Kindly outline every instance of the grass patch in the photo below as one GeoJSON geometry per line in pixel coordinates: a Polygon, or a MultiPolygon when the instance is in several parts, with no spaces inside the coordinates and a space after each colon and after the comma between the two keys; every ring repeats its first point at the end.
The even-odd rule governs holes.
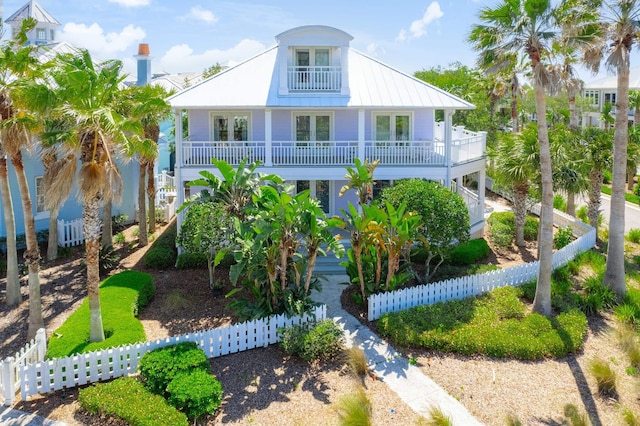
{"type": "Polygon", "coordinates": [[[161,396],[153,394],[134,378],[130,377],[124,377],[105,383],[100,383],[79,390],[78,400],[81,406],[92,415],[109,416],[119,418],[132,425],[147,426],[161,426],[188,425],[187,416],[168,404],[166,400],[161,396]]]}
{"type": "Polygon", "coordinates": [[[572,309],[550,318],[534,313],[526,314],[526,307],[520,299],[523,293],[521,288],[505,287],[475,298],[470,298],[420,306],[394,313],[387,314],[378,321],[378,328],[383,336],[387,336],[400,345],[422,347],[447,352],[453,352],[465,354],[483,354],[499,358],[540,359],[551,357],[561,357],[582,347],[587,325],[586,315],[577,309],[572,309]]]}
{"type": "MultiPolygon", "coordinates": [[[[640,204],[640,197],[634,194],[626,192],[625,195],[625,200],[629,202],[633,203],[637,205],[640,204]]],[[[611,187],[606,186],[602,186],[601,192],[610,196],[612,195],[612,191],[611,187]]]]}
{"type": "Polygon", "coordinates": [[[47,359],[61,357],[145,341],[146,337],[142,324],[136,317],[140,309],[147,305],[156,292],[151,275],[136,271],[125,271],[108,278],[100,285],[100,296],[101,310],[105,335],[105,341],[89,343],[90,320],[89,303],[87,298],[80,306],[54,333],[48,343],[47,359]]]}
{"type": "Polygon", "coordinates": [[[604,396],[609,396],[616,397],[616,381],[617,377],[615,372],[607,361],[599,358],[595,358],[590,360],[587,366],[589,371],[596,381],[598,390],[599,393],[604,396]]]}
{"type": "Polygon", "coordinates": [[[361,388],[352,394],[346,395],[340,398],[335,407],[339,417],[339,424],[345,426],[350,425],[367,426],[371,425],[372,406],[363,389],[361,388]]]}
{"type": "Polygon", "coordinates": [[[627,241],[628,241],[635,244],[640,244],[640,229],[635,228],[631,228],[633,229],[630,229],[626,237],[627,241]]]}
{"type": "Polygon", "coordinates": [[[360,348],[356,346],[351,346],[347,351],[347,358],[350,369],[355,375],[360,376],[364,376],[368,371],[368,365],[366,357],[364,351],[360,348]]]}

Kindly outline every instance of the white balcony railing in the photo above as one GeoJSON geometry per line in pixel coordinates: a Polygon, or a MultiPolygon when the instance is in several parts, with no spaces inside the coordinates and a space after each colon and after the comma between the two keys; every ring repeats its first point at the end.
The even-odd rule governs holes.
{"type": "Polygon", "coordinates": [[[272,142],[273,162],[274,165],[307,165],[330,166],[344,166],[353,164],[354,160],[358,155],[358,142],[345,141],[309,142],[291,141],[286,142],[272,142]]]}
{"type": "Polygon", "coordinates": [[[183,142],[182,160],[184,166],[203,166],[212,164],[211,160],[214,158],[236,165],[242,160],[246,158],[248,163],[256,161],[265,162],[265,142],[230,142],[208,141],[192,141],[190,142],[183,142]]]}
{"type": "Polygon", "coordinates": [[[290,91],[317,91],[321,92],[334,91],[341,91],[342,73],[341,67],[337,66],[290,66],[288,69],[288,87],[290,91]]]}

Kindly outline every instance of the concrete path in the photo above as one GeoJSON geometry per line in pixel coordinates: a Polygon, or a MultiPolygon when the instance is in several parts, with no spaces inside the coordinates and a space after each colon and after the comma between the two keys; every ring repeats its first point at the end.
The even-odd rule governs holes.
{"type": "Polygon", "coordinates": [[[4,407],[5,408],[0,407],[1,412],[0,413],[0,425],[5,426],[66,426],[66,423],[50,420],[37,415],[28,413],[13,409],[4,407]]]}
{"type": "Polygon", "coordinates": [[[340,296],[345,287],[339,283],[348,282],[348,277],[344,275],[327,276],[328,281],[323,282],[322,292],[315,296],[315,300],[327,305],[327,317],[332,319],[344,329],[348,347],[356,345],[363,349],[372,372],[398,394],[402,400],[415,411],[428,419],[431,407],[440,408],[452,421],[454,425],[468,426],[481,425],[479,421],[473,417],[463,405],[450,395],[427,376],[423,374],[419,368],[409,364],[408,360],[402,356],[394,349],[341,307],[340,296]]]}

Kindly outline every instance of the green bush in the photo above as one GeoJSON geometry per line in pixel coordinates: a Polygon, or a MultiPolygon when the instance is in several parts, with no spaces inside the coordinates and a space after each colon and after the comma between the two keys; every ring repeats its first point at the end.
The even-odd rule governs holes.
{"type": "Polygon", "coordinates": [[[573,239],[573,231],[568,225],[567,227],[558,229],[553,237],[554,247],[559,250],[570,244],[573,239]]]}
{"type": "Polygon", "coordinates": [[[187,416],[168,404],[163,397],[150,393],[142,384],[132,377],[124,377],[109,382],[96,384],[79,390],[78,399],[79,404],[91,415],[112,416],[121,419],[131,425],[136,426],[161,426],[188,425],[187,416]]]}
{"type": "Polygon", "coordinates": [[[503,249],[507,249],[511,247],[515,233],[509,225],[499,222],[492,225],[489,229],[489,237],[493,244],[497,247],[503,249]]]}
{"type": "Polygon", "coordinates": [[[207,258],[205,254],[201,253],[193,253],[183,252],[177,256],[176,267],[178,269],[205,269],[208,267],[207,262],[207,258]]]}
{"type": "Polygon", "coordinates": [[[555,194],[553,200],[553,208],[561,211],[566,212],[567,204],[567,202],[565,198],[560,194],[555,194]]]}
{"type": "Polygon", "coordinates": [[[525,220],[524,233],[524,237],[526,241],[536,241],[538,237],[539,224],[539,220],[536,218],[531,216],[527,216],[525,220]]]}
{"type": "Polygon", "coordinates": [[[150,249],[146,252],[144,259],[144,266],[149,268],[160,269],[167,269],[173,267],[176,258],[175,254],[174,249],[164,246],[155,246],[150,249]]]}
{"type": "Polygon", "coordinates": [[[488,243],[482,238],[478,239],[474,239],[455,247],[452,251],[450,257],[450,263],[456,265],[471,265],[489,255],[490,251],[488,243]]]}
{"type": "Polygon", "coordinates": [[[167,385],[166,391],[169,395],[168,400],[169,404],[177,408],[186,414],[189,419],[197,419],[205,414],[212,414],[221,405],[223,392],[220,382],[211,374],[204,370],[197,369],[180,373],[172,380],[167,385]]]}
{"type": "Polygon", "coordinates": [[[184,342],[179,344],[157,349],[145,354],[140,361],[139,366],[139,370],[145,386],[152,392],[160,395],[164,395],[168,385],[171,381],[180,374],[190,370],[197,369],[208,372],[211,367],[204,352],[193,342],[184,342]]]}
{"type": "Polygon", "coordinates": [[[597,384],[598,391],[601,395],[608,396],[616,396],[616,382],[617,376],[615,370],[612,369],[608,361],[598,358],[594,359],[590,360],[587,366],[588,370],[595,379],[597,384]]]}
{"type": "Polygon", "coordinates": [[[603,183],[606,185],[611,184],[612,180],[612,171],[608,170],[603,170],[603,183]]]}
{"type": "Polygon", "coordinates": [[[616,304],[616,295],[610,288],[603,285],[601,276],[596,277],[591,277],[586,280],[584,286],[585,291],[581,298],[580,305],[581,309],[588,315],[593,315],[603,310],[613,308],[616,304]]]}
{"type": "Polygon", "coordinates": [[[310,361],[328,359],[340,353],[343,348],[344,333],[330,318],[317,323],[308,323],[277,330],[281,338],[280,345],[283,350],[289,354],[295,355],[305,360],[310,361]]]}
{"type": "Polygon", "coordinates": [[[639,229],[634,228],[630,229],[627,235],[627,241],[628,241],[635,244],[640,244],[640,229],[639,229]]]}
{"type": "Polygon", "coordinates": [[[513,212],[508,211],[506,212],[492,212],[487,221],[490,227],[495,225],[499,223],[504,225],[508,225],[511,231],[515,234],[515,228],[516,230],[515,221],[515,216],[513,212]]]}
{"type": "Polygon", "coordinates": [[[155,294],[155,288],[151,275],[136,271],[124,271],[108,278],[100,285],[100,298],[105,340],[101,342],[89,343],[90,316],[88,299],[85,300],[53,334],[48,343],[47,358],[56,358],[129,344],[146,341],[146,337],[143,326],[136,316],[141,309],[148,304],[155,294]]]}
{"type": "Polygon", "coordinates": [[[381,335],[387,336],[400,345],[422,347],[433,350],[466,354],[483,354],[500,358],[511,357],[521,359],[543,359],[549,357],[561,357],[581,349],[586,331],[587,322],[585,314],[575,308],[550,318],[535,313],[525,314],[525,305],[518,299],[525,292],[520,288],[506,287],[478,297],[420,306],[398,312],[386,314],[377,322],[381,335]]]}

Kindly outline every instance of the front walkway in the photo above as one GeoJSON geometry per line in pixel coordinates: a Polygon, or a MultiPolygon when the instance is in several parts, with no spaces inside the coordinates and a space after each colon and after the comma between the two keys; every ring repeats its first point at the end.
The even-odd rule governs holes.
{"type": "Polygon", "coordinates": [[[420,415],[429,418],[429,412],[431,408],[440,408],[452,421],[454,425],[469,426],[482,424],[470,414],[464,406],[429,378],[423,374],[419,368],[409,364],[408,360],[342,308],[340,300],[340,296],[345,287],[339,283],[348,282],[348,277],[344,275],[327,276],[328,281],[323,283],[322,292],[315,296],[315,300],[327,305],[327,318],[331,318],[344,329],[348,347],[356,345],[363,349],[372,372],[397,393],[402,400],[420,415]]]}
{"type": "Polygon", "coordinates": [[[5,407],[3,407],[0,413],[0,425],[7,426],[66,426],[66,423],[50,420],[40,416],[5,407]]]}

